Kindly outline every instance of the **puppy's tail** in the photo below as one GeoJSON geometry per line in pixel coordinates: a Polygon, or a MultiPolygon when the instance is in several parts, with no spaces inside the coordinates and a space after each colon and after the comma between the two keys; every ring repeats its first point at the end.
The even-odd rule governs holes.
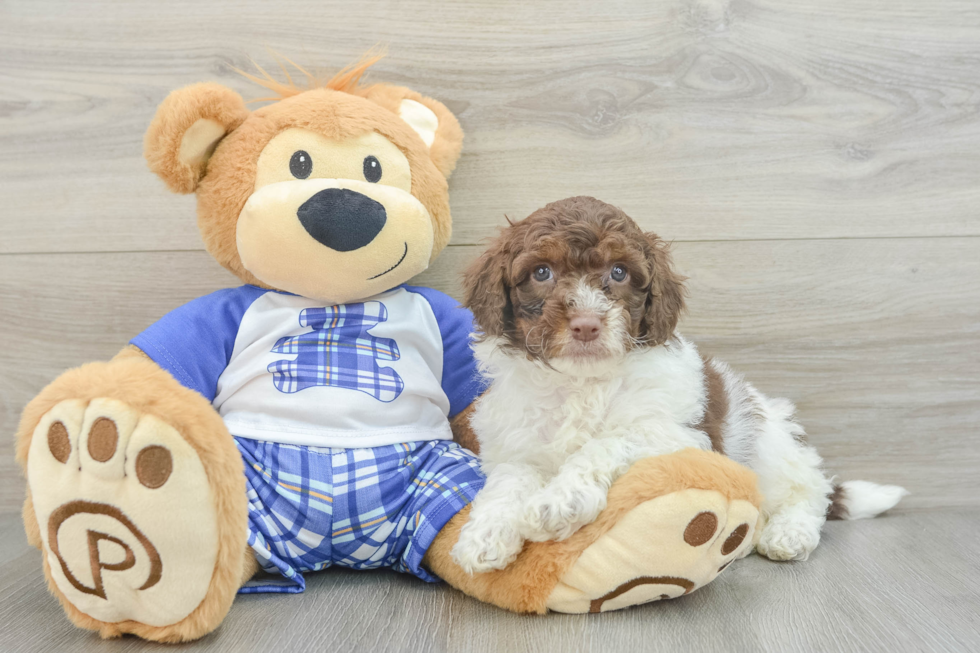
{"type": "Polygon", "coordinates": [[[871,482],[857,480],[834,484],[834,490],[830,497],[831,503],[827,513],[827,518],[849,520],[871,518],[892,508],[905,496],[910,493],[902,487],[894,485],[881,485],[871,482]]]}

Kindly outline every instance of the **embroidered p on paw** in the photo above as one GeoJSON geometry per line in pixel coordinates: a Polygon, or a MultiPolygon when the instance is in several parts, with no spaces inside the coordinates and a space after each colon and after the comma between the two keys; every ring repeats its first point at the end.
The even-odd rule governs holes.
{"type": "Polygon", "coordinates": [[[397,344],[393,339],[373,337],[367,331],[388,319],[387,308],[380,301],[302,309],[299,318],[300,325],[311,327],[312,331],[294,336],[281,337],[271,351],[275,353],[296,354],[295,360],[280,360],[269,365],[268,369],[273,375],[274,386],[281,392],[292,393],[314,386],[330,386],[361,391],[385,403],[391,402],[400,395],[404,387],[403,379],[391,367],[381,367],[378,361],[397,361],[401,357],[397,344]]]}

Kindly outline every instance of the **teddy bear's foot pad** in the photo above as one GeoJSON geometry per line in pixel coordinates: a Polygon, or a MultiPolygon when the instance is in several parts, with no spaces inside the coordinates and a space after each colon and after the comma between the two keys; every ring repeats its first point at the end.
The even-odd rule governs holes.
{"type": "Polygon", "coordinates": [[[104,623],[134,621],[154,627],[178,623],[198,607],[207,595],[218,553],[218,531],[212,492],[203,464],[192,446],[172,427],[153,415],[141,414],[122,401],[98,397],[90,401],[68,400],[56,404],[38,423],[31,442],[27,475],[50,577],[65,599],[81,612],[104,623]]]}
{"type": "Polygon", "coordinates": [[[751,548],[758,515],[757,507],[745,500],[729,500],[720,493],[708,490],[688,489],[647,501],[635,507],[582,553],[576,562],[563,576],[548,598],[547,609],[567,613],[604,612],[642,603],[684,595],[710,582],[730,563],[751,548]]]}

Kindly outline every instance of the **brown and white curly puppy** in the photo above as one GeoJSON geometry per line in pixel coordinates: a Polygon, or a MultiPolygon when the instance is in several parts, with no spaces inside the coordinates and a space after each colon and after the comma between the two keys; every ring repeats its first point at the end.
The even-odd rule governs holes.
{"type": "Polygon", "coordinates": [[[906,492],[902,488],[857,481],[836,485],[821,472],[821,457],[802,441],[803,428],[793,420],[794,407],[787,400],[767,398],[722,362],[705,358],[675,330],[684,305],[684,278],[673,269],[668,245],[654,234],[644,232],[622,210],[590,197],[574,197],[550,204],[506,228],[465,274],[466,301],[479,327],[475,351],[492,385],[476,407],[471,420],[488,477],[452,555],[470,573],[505,567],[520,551],[524,540],[565,539],[604,509],[608,486],[636,460],[692,447],[719,451],[756,471],[765,499],[761,510],[766,521],[757,548],[772,560],[805,559],[818,543],[825,517],[868,518],[894,506],[906,492]]]}

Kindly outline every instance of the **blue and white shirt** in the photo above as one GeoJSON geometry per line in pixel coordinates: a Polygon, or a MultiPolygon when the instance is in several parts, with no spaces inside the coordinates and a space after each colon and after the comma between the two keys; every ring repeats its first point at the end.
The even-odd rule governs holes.
{"type": "Polygon", "coordinates": [[[483,389],[470,346],[472,315],[447,295],[428,288],[401,286],[357,303],[330,306],[299,296],[248,285],[203,296],[168,314],[131,341],[182,384],[209,398],[233,435],[265,441],[321,447],[373,447],[412,441],[452,439],[448,419],[466,408],[483,389]]]}

